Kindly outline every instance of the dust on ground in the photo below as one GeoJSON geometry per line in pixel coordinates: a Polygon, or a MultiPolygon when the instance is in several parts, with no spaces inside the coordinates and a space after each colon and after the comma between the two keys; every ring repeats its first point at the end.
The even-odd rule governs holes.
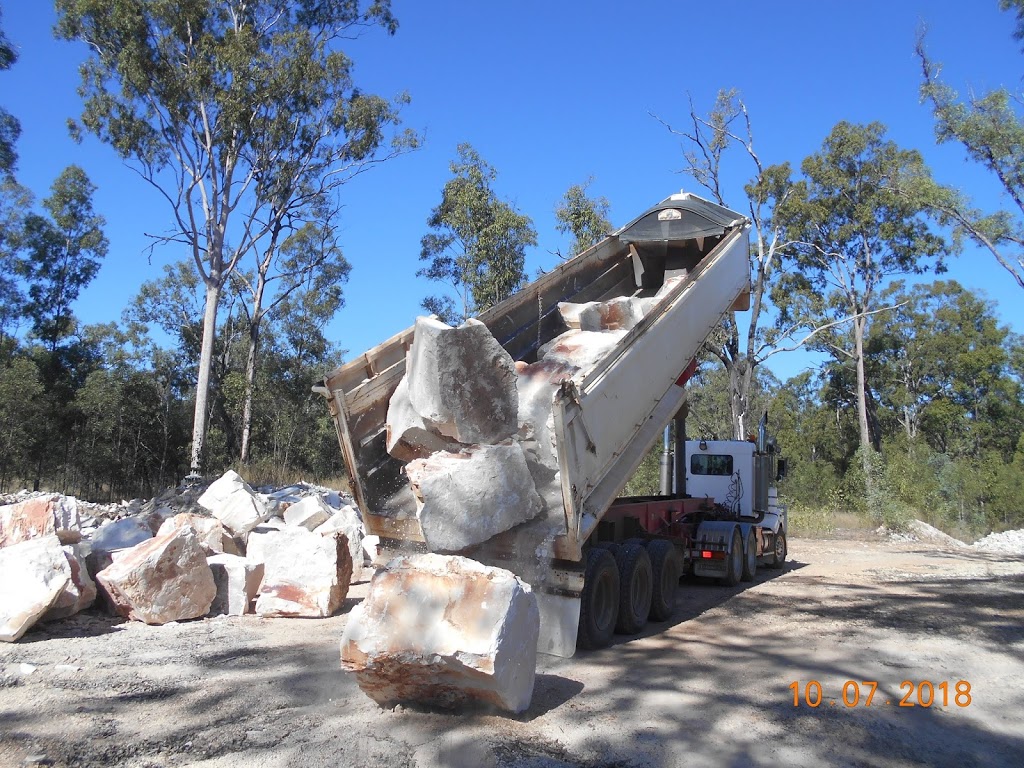
{"type": "Polygon", "coordinates": [[[564,659],[541,656],[532,707],[518,718],[484,711],[457,714],[404,707],[381,711],[340,668],[338,646],[350,610],[366,593],[366,582],[354,585],[341,615],[319,620],[219,617],[155,627],[112,619],[96,610],[31,630],[19,643],[0,647],[0,767],[21,765],[240,768],[305,766],[556,768],[574,767],[663,768],[686,765],[1018,766],[1024,748],[1024,556],[879,538],[875,540],[794,540],[784,571],[759,570],[754,583],[732,588],[683,581],[672,620],[603,650],[564,659]],[[873,681],[877,686],[869,707],[865,703],[873,681]]]}

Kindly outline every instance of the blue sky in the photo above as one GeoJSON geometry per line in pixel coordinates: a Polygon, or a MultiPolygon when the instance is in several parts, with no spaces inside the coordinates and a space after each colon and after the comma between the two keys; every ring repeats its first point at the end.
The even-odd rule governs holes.
{"type": "MultiPolygon", "coordinates": [[[[966,161],[959,146],[936,147],[930,113],[918,101],[919,65],[912,52],[918,24],[927,23],[929,53],[944,64],[943,77],[958,89],[1020,88],[1023,57],[1011,35],[1013,17],[998,10],[998,0],[797,1],[770,3],[556,2],[482,3],[393,1],[400,27],[393,39],[375,32],[350,45],[360,88],[386,96],[408,91],[413,101],[403,113],[405,124],[425,133],[425,147],[356,178],[345,190],[341,244],[353,268],[344,306],[331,328],[331,337],[350,351],[349,358],[413,323],[422,297],[438,289],[415,275],[428,212],[437,204],[459,141],[469,141],[498,172],[497,190],[534,221],[540,244],[528,254],[528,272],[551,267],[568,240],[555,231],[554,205],[569,186],[593,176],[592,193],[609,198],[616,227],[679,188],[700,192],[693,181],[677,172],[683,163],[679,142],[649,114],[683,125],[690,97],[706,113],[720,88],[738,88],[752,116],[756,147],[764,163],[798,162],[817,149],[836,121],[883,122],[896,142],[922,152],[939,180],[960,187],[987,209],[1008,205],[994,179],[966,161]]],[[[106,147],[89,137],[79,146],[68,139],[65,120],[80,113],[77,68],[85,47],[52,39],[53,7],[43,2],[0,0],[4,33],[19,48],[20,60],[0,77],[0,103],[22,121],[18,179],[42,198],[61,169],[72,162],[83,166],[98,188],[94,206],[107,218],[111,250],[97,278],[74,308],[84,322],[116,321],[142,281],[159,276],[161,266],[185,255],[172,247],[160,247],[149,260],[145,233],[166,232],[171,221],[165,202],[106,147]]],[[[1003,322],[1024,333],[1021,291],[986,253],[970,248],[952,264],[948,275],[996,302],[1003,322]]],[[[728,171],[730,204],[744,211],[741,185],[751,171],[739,154],[728,171]]],[[[809,364],[805,356],[779,355],[770,362],[775,373],[786,378],[809,364]]]]}

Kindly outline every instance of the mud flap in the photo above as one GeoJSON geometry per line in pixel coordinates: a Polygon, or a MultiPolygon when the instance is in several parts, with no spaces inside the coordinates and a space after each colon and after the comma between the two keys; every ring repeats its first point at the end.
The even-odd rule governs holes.
{"type": "Polygon", "coordinates": [[[540,628],[537,652],[567,658],[575,655],[581,602],[579,596],[573,597],[535,590],[540,614],[540,628]]]}

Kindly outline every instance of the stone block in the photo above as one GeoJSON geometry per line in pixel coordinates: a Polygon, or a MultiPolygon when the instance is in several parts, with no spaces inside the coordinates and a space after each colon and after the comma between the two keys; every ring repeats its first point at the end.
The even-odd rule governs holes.
{"type": "Polygon", "coordinates": [[[437,453],[428,458],[411,462],[405,467],[417,505],[417,515],[429,550],[433,552],[456,552],[486,540],[536,516],[542,510],[542,503],[527,465],[522,447],[516,442],[502,444],[471,446],[459,453],[437,453]]]}
{"type": "Polygon", "coordinates": [[[241,555],[242,549],[238,541],[231,534],[220,520],[192,513],[180,513],[167,519],[160,525],[157,535],[162,535],[187,526],[191,527],[205,552],[209,555],[223,553],[231,555],[241,555]]]}
{"type": "Polygon", "coordinates": [[[506,570],[484,566],[467,558],[427,554],[397,558],[373,576],[366,599],[352,610],[341,641],[341,667],[354,673],[362,691],[384,708],[407,702],[452,708],[483,703],[516,713],[528,709],[534,686],[539,625],[538,601],[528,585],[506,570]]]}
{"type": "Polygon", "coordinates": [[[264,565],[236,555],[226,554],[215,554],[207,557],[207,562],[211,569],[216,587],[217,593],[210,610],[211,614],[243,615],[253,612],[253,605],[264,575],[264,565]]]}
{"type": "Polygon", "coordinates": [[[193,530],[187,525],[148,540],[120,553],[109,566],[97,574],[97,581],[118,615],[150,624],[158,624],[200,617],[207,614],[216,595],[216,588],[206,556],[193,530]]]}
{"type": "Polygon", "coordinates": [[[456,442],[441,435],[428,420],[424,419],[413,407],[409,397],[408,374],[401,381],[390,399],[386,419],[386,448],[389,454],[402,461],[409,461],[419,458],[424,458],[437,451],[458,449],[456,442]]]}
{"type": "Polygon", "coordinates": [[[517,399],[514,361],[495,339],[483,323],[472,319],[455,329],[434,318],[418,317],[416,321],[413,342],[408,355],[407,370],[409,400],[416,412],[431,424],[432,430],[465,444],[496,443],[513,436],[517,428],[517,399]]]}
{"type": "Polygon", "coordinates": [[[232,534],[243,536],[269,517],[270,513],[266,499],[255,492],[236,472],[229,470],[211,485],[198,499],[198,503],[219,519],[232,534]]]}
{"type": "Polygon", "coordinates": [[[97,588],[88,571],[84,548],[77,545],[64,545],[63,551],[70,567],[71,578],[65,588],[41,619],[45,622],[65,618],[75,614],[89,607],[95,602],[97,595],[97,588]]]}
{"type": "Polygon", "coordinates": [[[570,330],[542,346],[538,351],[538,357],[546,362],[559,363],[574,367],[584,372],[588,371],[604,358],[625,334],[627,331],[606,331],[600,332],[592,331],[570,330]]]}
{"type": "Polygon", "coordinates": [[[268,536],[288,527],[281,518],[271,518],[259,525],[247,534],[245,546],[245,556],[254,562],[265,563],[265,544],[268,536]]]}
{"type": "Polygon", "coordinates": [[[119,520],[107,522],[95,531],[90,540],[91,548],[94,553],[104,552],[108,553],[117,550],[130,548],[153,537],[153,532],[149,525],[147,520],[141,517],[127,517],[119,520]]]}
{"type": "Polygon", "coordinates": [[[0,641],[13,642],[17,640],[47,612],[64,592],[72,578],[71,566],[58,538],[52,535],[31,538],[0,549],[0,584],[4,588],[0,595],[0,641]]]}
{"type": "Polygon", "coordinates": [[[256,603],[256,613],[265,617],[326,617],[335,613],[341,606],[347,594],[351,582],[353,565],[345,535],[340,532],[321,535],[295,527],[289,527],[266,536],[263,543],[265,562],[264,576],[256,603]]]}
{"type": "Polygon", "coordinates": [[[596,332],[614,330],[629,330],[636,326],[644,317],[642,300],[624,296],[614,298],[604,302],[592,302],[581,304],[562,302],[558,303],[558,309],[567,327],[571,329],[596,332]]]}
{"type": "Polygon", "coordinates": [[[333,510],[328,506],[321,497],[313,495],[303,498],[297,502],[290,505],[284,512],[283,518],[286,524],[301,527],[311,531],[330,519],[333,510]]]}
{"type": "Polygon", "coordinates": [[[361,517],[358,511],[350,505],[345,505],[336,511],[332,510],[332,516],[318,527],[314,529],[314,533],[323,535],[333,533],[337,531],[344,533],[348,541],[348,546],[354,569],[361,567],[364,561],[363,543],[365,536],[365,531],[361,517]]]}
{"type": "Polygon", "coordinates": [[[55,495],[32,498],[18,503],[0,506],[0,548],[16,544],[29,539],[52,535],[61,530],[77,530],[81,527],[76,498],[55,495]]]}

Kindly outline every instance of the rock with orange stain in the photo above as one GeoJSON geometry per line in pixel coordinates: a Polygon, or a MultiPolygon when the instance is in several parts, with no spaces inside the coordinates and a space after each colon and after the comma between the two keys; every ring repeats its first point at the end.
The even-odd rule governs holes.
{"type": "Polygon", "coordinates": [[[119,615],[149,624],[158,624],[206,616],[216,595],[216,586],[203,549],[193,529],[188,525],[154,537],[118,554],[110,565],[97,574],[97,581],[115,612],[119,615]]]}
{"type": "Polygon", "coordinates": [[[218,519],[190,513],[180,513],[163,521],[156,535],[161,535],[185,526],[190,526],[195,532],[200,544],[208,555],[223,553],[231,555],[240,555],[241,551],[239,543],[218,519]]]}
{"type": "Polygon", "coordinates": [[[267,533],[261,543],[265,569],[256,604],[256,613],[265,617],[326,617],[335,613],[341,606],[347,594],[351,582],[353,566],[347,537],[340,531],[323,534],[317,534],[302,528],[289,526],[278,531],[267,533]]]}
{"type": "Polygon", "coordinates": [[[89,607],[94,603],[97,596],[97,588],[87,569],[86,558],[81,545],[64,545],[63,551],[70,568],[71,578],[64,589],[42,618],[43,621],[52,621],[71,616],[89,607]]]}
{"type": "Polygon", "coordinates": [[[585,374],[606,356],[625,334],[627,331],[591,331],[569,330],[541,347],[538,351],[539,358],[550,363],[559,363],[575,367],[585,374]]]}
{"type": "Polygon", "coordinates": [[[366,599],[352,610],[341,643],[341,667],[354,673],[361,690],[383,708],[402,703],[416,703],[453,708],[482,704],[517,713],[529,708],[535,680],[539,618],[538,601],[528,585],[509,571],[488,567],[464,557],[427,554],[396,558],[373,576],[366,599]]]}
{"type": "Polygon", "coordinates": [[[269,517],[270,511],[266,500],[254,492],[250,486],[234,471],[228,470],[223,476],[210,485],[198,500],[198,504],[212,513],[232,534],[243,536],[269,517]]]}
{"type": "Polygon", "coordinates": [[[14,504],[0,506],[0,548],[10,546],[34,538],[52,535],[60,531],[80,529],[80,520],[76,498],[54,495],[34,498],[14,504]]]}

